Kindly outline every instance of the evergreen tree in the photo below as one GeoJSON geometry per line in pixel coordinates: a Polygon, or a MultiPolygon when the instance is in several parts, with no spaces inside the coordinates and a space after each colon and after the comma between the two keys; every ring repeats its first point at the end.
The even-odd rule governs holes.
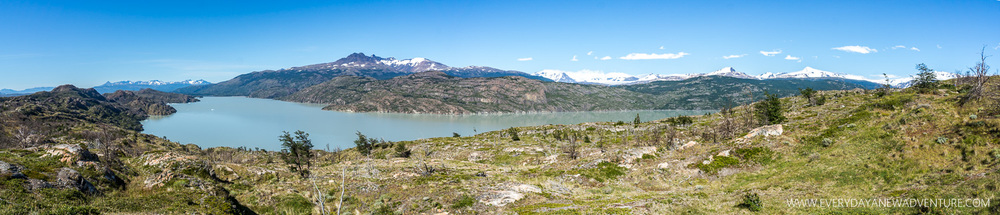
{"type": "Polygon", "coordinates": [[[283,131],[283,135],[279,136],[279,140],[282,144],[281,158],[288,164],[292,172],[297,172],[303,177],[308,176],[311,165],[311,160],[314,156],[310,151],[313,147],[312,141],[308,138],[309,134],[300,130],[295,132],[294,133],[294,138],[288,131],[283,131]]]}
{"type": "Polygon", "coordinates": [[[916,77],[913,81],[913,86],[918,89],[925,91],[936,87],[938,81],[935,74],[934,74],[932,69],[928,68],[925,64],[921,63],[916,66],[916,68],[919,72],[916,77]]]}
{"type": "Polygon", "coordinates": [[[637,125],[641,123],[641,121],[639,115],[640,114],[636,114],[636,116],[633,122],[634,125],[637,125]]]}
{"type": "Polygon", "coordinates": [[[765,100],[759,102],[754,105],[754,109],[756,110],[756,114],[759,121],[762,125],[768,125],[779,124],[785,121],[787,119],[783,116],[783,112],[780,99],[778,98],[776,94],[770,94],[765,91],[765,100]]]}
{"type": "Polygon", "coordinates": [[[369,155],[373,146],[376,140],[367,138],[366,136],[359,131],[357,131],[356,134],[359,138],[353,142],[356,144],[356,148],[358,152],[365,156],[369,155]]]}

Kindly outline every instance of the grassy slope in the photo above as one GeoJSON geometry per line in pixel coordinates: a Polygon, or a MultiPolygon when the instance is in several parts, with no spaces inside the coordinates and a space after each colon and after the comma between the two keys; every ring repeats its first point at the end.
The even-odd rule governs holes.
{"type": "MultiPolygon", "coordinates": [[[[764,214],[803,213],[997,213],[1000,208],[997,192],[1000,153],[997,149],[1000,120],[997,116],[987,116],[979,103],[956,106],[960,93],[948,88],[930,94],[918,94],[907,90],[880,97],[860,91],[823,91],[831,99],[821,106],[810,106],[800,97],[783,98],[789,121],[783,125],[785,134],[739,141],[731,136],[718,136],[718,128],[724,121],[722,113],[695,117],[693,125],[675,125],[664,119],[635,125],[600,122],[571,125],[550,125],[518,128],[521,141],[512,141],[506,132],[497,131],[459,138],[434,138],[394,143],[405,145],[414,152],[410,158],[394,158],[392,145],[384,145],[365,158],[352,149],[337,153],[320,152],[313,170],[315,181],[304,180],[289,172],[273,152],[250,151],[221,148],[202,150],[184,150],[176,147],[144,152],[152,157],[170,152],[194,156],[200,161],[209,163],[213,173],[206,177],[215,177],[224,182],[210,183],[225,189],[230,196],[259,213],[320,211],[308,200],[324,196],[326,208],[335,211],[340,191],[342,172],[346,173],[344,212],[384,211],[409,214],[448,211],[454,213],[554,213],[733,214],[750,212],[736,206],[745,192],[760,193],[764,214]],[[975,198],[992,199],[991,208],[795,208],[784,204],[790,198],[975,198]],[[501,208],[468,199],[484,200],[496,191],[503,191],[522,184],[540,187],[540,193],[522,192],[525,197],[501,208]],[[554,134],[566,132],[586,135],[593,143],[580,143],[580,159],[569,159],[563,152],[569,141],[556,139],[554,134]],[[680,150],[666,138],[670,131],[677,131],[677,143],[700,143],[680,150]],[[730,149],[730,156],[713,156],[730,149]],[[697,165],[710,158],[715,160],[705,165],[697,165]],[[428,174],[427,167],[437,170],[428,174]]],[[[91,206],[106,212],[204,210],[211,204],[184,203],[180,198],[197,199],[209,195],[182,182],[172,181],[170,186],[151,189],[143,188],[142,181],[156,174],[157,168],[142,164],[142,157],[125,158],[126,167],[137,171],[129,177],[128,190],[110,191],[111,195],[75,197],[54,193],[31,194],[3,189],[6,199],[43,198],[40,204],[78,205],[91,206]],[[161,199],[160,195],[171,197],[145,206],[119,206],[145,199],[161,199]]],[[[31,168],[47,169],[52,161],[24,161],[17,153],[31,153],[8,149],[0,152],[0,160],[33,164],[31,168]]],[[[737,124],[736,136],[743,136],[751,127],[737,124]]],[[[181,175],[200,175],[195,172],[174,168],[181,175]]],[[[743,106],[730,118],[743,119],[743,106]]]]}

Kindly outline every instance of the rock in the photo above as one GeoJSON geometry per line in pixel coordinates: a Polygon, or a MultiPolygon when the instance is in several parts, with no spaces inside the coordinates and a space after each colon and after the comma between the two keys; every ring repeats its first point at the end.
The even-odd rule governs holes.
{"type": "Polygon", "coordinates": [[[678,150],[683,150],[683,149],[691,147],[697,145],[698,143],[694,141],[690,141],[686,143],[677,149],[678,150]]]}
{"type": "Polygon", "coordinates": [[[182,155],[172,152],[167,152],[165,153],[155,153],[147,154],[143,155],[140,159],[144,161],[143,164],[149,166],[163,166],[168,165],[175,162],[179,162],[193,160],[196,158],[194,156],[190,156],[182,155]]]}
{"type": "Polygon", "coordinates": [[[484,156],[480,152],[476,151],[471,153],[470,154],[467,159],[470,162],[476,162],[482,160],[484,160],[484,156]]]}
{"type": "Polygon", "coordinates": [[[742,138],[747,139],[752,138],[758,136],[764,136],[764,137],[776,135],[781,135],[783,132],[783,127],[780,123],[775,125],[771,125],[759,127],[752,130],[745,136],[742,138]]]}
{"type": "Polygon", "coordinates": [[[717,156],[730,156],[730,150],[725,150],[723,151],[718,153],[717,156]]]}
{"type": "Polygon", "coordinates": [[[59,187],[68,188],[72,188],[77,189],[85,193],[92,194],[97,193],[96,187],[84,178],[80,173],[75,170],[65,167],[60,169],[58,173],[56,178],[56,182],[59,187]]]}
{"type": "Polygon", "coordinates": [[[97,155],[90,152],[89,150],[85,149],[78,145],[72,144],[60,144],[55,146],[47,147],[45,150],[46,154],[42,157],[48,157],[50,156],[59,158],[60,161],[67,164],[74,164],[79,162],[77,161],[97,161],[98,159],[97,155]]]}
{"type": "Polygon", "coordinates": [[[36,190],[44,188],[53,188],[53,186],[49,183],[45,181],[37,179],[28,179],[27,189],[32,190],[36,190]]]}
{"type": "Polygon", "coordinates": [[[12,178],[26,178],[24,174],[21,173],[21,170],[25,168],[18,165],[8,163],[1,161],[0,162],[0,176],[9,176],[12,178]]]}
{"type": "Polygon", "coordinates": [[[639,148],[633,149],[626,151],[626,153],[623,157],[625,161],[630,163],[637,159],[642,158],[643,155],[648,154],[654,154],[658,151],[656,147],[641,147],[639,148]]]}
{"type": "Polygon", "coordinates": [[[541,189],[533,185],[524,184],[508,185],[510,184],[498,186],[502,189],[491,191],[486,191],[478,197],[480,203],[500,207],[524,198],[524,193],[530,192],[535,193],[540,193],[541,189]]]}

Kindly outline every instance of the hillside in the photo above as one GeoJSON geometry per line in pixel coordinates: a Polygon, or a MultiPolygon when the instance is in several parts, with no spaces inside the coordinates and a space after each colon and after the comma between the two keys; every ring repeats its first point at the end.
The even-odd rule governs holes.
{"type": "MultiPolygon", "coordinates": [[[[829,213],[870,214],[994,214],[1000,212],[1000,149],[1000,108],[997,104],[1000,80],[994,77],[987,85],[986,97],[959,104],[970,88],[946,85],[930,90],[900,89],[882,96],[865,90],[819,92],[830,99],[823,105],[811,105],[800,96],[780,99],[786,123],[761,127],[747,105],[709,115],[655,120],[636,124],[595,122],[572,125],[544,125],[481,133],[474,136],[434,138],[411,141],[376,143],[368,156],[355,148],[331,152],[313,150],[312,178],[303,178],[290,171],[277,152],[226,148],[201,149],[193,145],[182,145],[119,127],[127,125],[75,112],[117,105],[99,100],[95,91],[64,88],[40,98],[3,99],[0,159],[0,213],[117,213],[312,214],[339,210],[351,213],[400,214],[430,213],[557,214],[722,214],[752,213],[751,208],[762,214],[806,214],[829,213]],[[894,199],[975,199],[965,203],[971,207],[918,206],[912,203],[896,207],[795,207],[791,201],[809,199],[894,199]],[[22,129],[32,123],[47,123],[46,131],[22,135],[22,129]],[[71,109],[58,109],[67,101],[87,100],[71,109]]],[[[104,117],[129,117],[128,111],[119,111],[104,117]]]]}
{"type": "Polygon", "coordinates": [[[515,76],[488,78],[461,78],[448,75],[443,72],[424,72],[383,80],[366,77],[348,76],[337,77],[330,81],[307,88],[285,97],[278,99],[289,101],[331,104],[323,109],[354,112],[381,112],[459,114],[511,112],[547,112],[650,109],[656,106],[656,99],[652,96],[609,87],[547,82],[515,76]]]}
{"type": "Polygon", "coordinates": [[[656,109],[716,109],[728,106],[734,106],[748,103],[752,93],[754,102],[762,99],[765,91],[772,94],[776,94],[780,97],[794,96],[799,94],[799,89],[810,87],[816,90],[847,90],[856,88],[867,89],[873,89],[879,86],[843,79],[767,79],[763,80],[738,78],[718,76],[702,76],[678,81],[657,81],[643,84],[625,85],[615,87],[636,92],[656,95],[665,101],[663,106],[656,107],[656,109]]]}
{"type": "Polygon", "coordinates": [[[449,66],[423,58],[400,60],[393,58],[384,58],[373,55],[369,56],[362,53],[355,53],[333,62],[310,65],[277,70],[268,70],[249,73],[240,75],[230,80],[214,84],[187,87],[175,90],[179,93],[202,96],[245,96],[257,98],[268,98],[272,99],[288,96],[298,91],[320,83],[326,82],[338,76],[354,76],[369,77],[381,80],[427,71],[442,71],[452,76],[469,78],[474,77],[487,77],[518,76],[541,80],[547,79],[516,71],[474,66],[458,68],[449,66]]]}

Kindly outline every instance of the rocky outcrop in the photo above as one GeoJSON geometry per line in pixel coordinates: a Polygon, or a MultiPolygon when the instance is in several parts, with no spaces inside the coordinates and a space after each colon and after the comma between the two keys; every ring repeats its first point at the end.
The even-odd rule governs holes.
{"type": "Polygon", "coordinates": [[[98,192],[95,186],[85,179],[78,171],[65,167],[60,169],[57,175],[56,180],[56,185],[60,187],[65,188],[77,189],[82,192],[90,194],[95,194],[98,192]]]}
{"type": "Polygon", "coordinates": [[[25,175],[20,172],[24,169],[24,167],[14,164],[7,163],[2,161],[0,161],[0,177],[22,178],[25,178],[25,175]]]}
{"type": "Polygon", "coordinates": [[[541,189],[534,185],[522,184],[501,184],[492,190],[484,192],[477,198],[479,202],[488,205],[500,207],[517,201],[524,198],[525,193],[540,193],[541,189]]]}
{"type": "Polygon", "coordinates": [[[47,147],[43,147],[46,154],[42,157],[54,157],[58,158],[62,162],[68,164],[76,164],[80,166],[97,161],[99,156],[82,147],[78,145],[70,144],[60,144],[55,146],[47,147]]]}
{"type": "Polygon", "coordinates": [[[744,135],[743,139],[749,139],[757,136],[761,136],[765,137],[770,136],[781,135],[783,132],[783,127],[780,123],[775,125],[771,125],[759,127],[752,130],[745,136],[744,135]]]}

